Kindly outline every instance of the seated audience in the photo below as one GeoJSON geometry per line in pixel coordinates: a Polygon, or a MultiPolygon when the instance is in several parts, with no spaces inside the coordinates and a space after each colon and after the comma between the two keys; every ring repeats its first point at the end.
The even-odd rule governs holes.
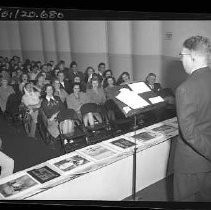
{"type": "Polygon", "coordinates": [[[104,85],[104,89],[106,97],[106,99],[112,99],[114,95],[114,92],[117,90],[115,78],[111,76],[109,76],[105,78],[104,85]]]}
{"type": "Polygon", "coordinates": [[[15,93],[15,92],[12,86],[8,85],[8,80],[5,78],[1,78],[0,94],[0,107],[2,112],[4,113],[6,111],[6,107],[8,98],[11,94],[15,93]]]}
{"type": "Polygon", "coordinates": [[[28,74],[24,73],[21,75],[19,87],[19,91],[23,94],[24,94],[23,87],[24,89],[25,84],[29,82],[29,78],[28,74]]]}
{"type": "Polygon", "coordinates": [[[78,83],[74,83],[73,88],[73,93],[68,96],[67,97],[67,106],[70,110],[71,109],[75,110],[78,116],[78,118],[82,120],[84,120],[83,121],[86,128],[89,124],[92,128],[94,125],[94,120],[93,113],[90,112],[83,116],[83,119],[82,119],[81,110],[80,110],[82,105],[88,103],[90,103],[90,101],[86,93],[80,91],[80,84],[78,83]]]}
{"type": "Polygon", "coordinates": [[[105,71],[104,70],[103,76],[103,80],[102,85],[103,83],[103,88],[105,88],[105,84],[104,84],[107,77],[113,77],[113,73],[112,70],[108,69],[105,71]]]}
{"type": "MultiPolygon", "coordinates": [[[[46,95],[41,104],[41,109],[45,117],[45,119],[47,124],[47,128],[50,134],[50,135],[56,139],[59,135],[58,122],[56,118],[57,118],[58,113],[64,109],[65,109],[64,105],[58,96],[54,96],[54,88],[51,84],[47,84],[45,87],[45,91],[46,95]]],[[[67,124],[69,133],[73,133],[74,131],[74,125],[73,121],[67,121],[71,123],[69,123],[67,124]]]]}
{"type": "Polygon", "coordinates": [[[38,91],[34,91],[33,86],[31,83],[26,83],[24,87],[24,91],[25,93],[22,97],[22,103],[26,106],[29,111],[30,114],[32,118],[31,124],[29,137],[35,137],[36,127],[37,122],[38,110],[40,108],[41,102],[40,97],[40,93],[38,91]]]}
{"type": "Polygon", "coordinates": [[[70,69],[66,72],[68,73],[66,73],[69,80],[69,81],[73,83],[74,78],[75,76],[79,76],[81,81],[84,81],[84,73],[78,70],[77,63],[74,61],[72,61],[70,65],[70,69]]]}
{"type": "Polygon", "coordinates": [[[152,73],[149,73],[146,78],[145,81],[145,82],[150,89],[157,93],[157,92],[161,90],[162,88],[160,83],[156,83],[156,74],[152,73]]]}
{"type": "Polygon", "coordinates": [[[75,76],[74,81],[73,79],[73,84],[71,84],[71,93],[73,93],[72,90],[73,92],[73,87],[74,83],[79,83],[80,85],[80,91],[85,92],[86,92],[86,87],[87,89],[86,83],[83,81],[81,81],[79,76],[75,76]]]}
{"type": "MultiPolygon", "coordinates": [[[[87,91],[86,92],[89,98],[92,103],[97,103],[95,104],[99,105],[99,110],[101,110],[103,111],[104,106],[103,108],[103,106],[106,101],[106,97],[103,89],[99,83],[99,82],[98,78],[94,78],[94,76],[91,80],[91,89],[87,89],[87,91]]],[[[102,120],[98,113],[95,114],[97,115],[95,115],[99,121],[100,122],[102,122],[102,120]]]]}
{"type": "Polygon", "coordinates": [[[69,81],[65,79],[64,72],[63,71],[59,71],[57,75],[58,79],[60,83],[60,87],[63,88],[69,95],[71,92],[71,83],[69,81]]]}
{"type": "Polygon", "coordinates": [[[58,96],[63,103],[65,103],[66,99],[66,98],[68,95],[64,88],[61,88],[61,85],[58,79],[54,79],[53,82],[53,86],[55,90],[54,95],[54,96],[58,96]]]}
{"type": "Polygon", "coordinates": [[[0,179],[8,176],[12,174],[13,174],[14,168],[14,160],[5,154],[1,151],[2,145],[2,141],[0,137],[0,179]]]}
{"type": "MultiPolygon", "coordinates": [[[[99,77],[97,73],[93,73],[89,81],[88,81],[86,85],[86,89],[91,89],[92,87],[92,79],[95,79],[99,81],[99,77]]],[[[100,88],[101,87],[101,83],[99,83],[100,88]]]]}
{"type": "Polygon", "coordinates": [[[123,72],[119,77],[117,80],[117,85],[126,85],[130,83],[131,82],[130,78],[130,74],[127,72],[123,72]]]}
{"type": "Polygon", "coordinates": [[[93,67],[89,66],[88,66],[84,73],[84,81],[85,83],[90,82],[91,78],[92,78],[92,74],[96,72],[95,71],[93,67]]]}
{"type": "Polygon", "coordinates": [[[103,79],[103,74],[105,70],[106,66],[105,67],[105,63],[101,62],[100,64],[99,62],[98,69],[98,73],[97,71],[99,83],[102,83],[103,79]]]}

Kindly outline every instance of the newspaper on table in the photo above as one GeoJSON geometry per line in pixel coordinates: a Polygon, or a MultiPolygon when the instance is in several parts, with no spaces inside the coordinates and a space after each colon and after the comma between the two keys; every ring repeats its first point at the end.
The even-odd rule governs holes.
{"type": "Polygon", "coordinates": [[[0,197],[4,199],[19,199],[26,195],[30,192],[37,189],[41,186],[42,186],[38,181],[31,176],[25,172],[19,172],[17,173],[12,175],[4,178],[0,180],[0,197]]]}
{"type": "Polygon", "coordinates": [[[136,144],[135,143],[134,141],[129,138],[124,136],[124,135],[120,136],[119,136],[115,138],[107,140],[102,142],[104,145],[108,146],[113,149],[125,152],[128,151],[132,150],[136,144]]]}
{"type": "Polygon", "coordinates": [[[78,151],[78,152],[88,158],[93,160],[94,161],[103,161],[113,157],[119,154],[119,151],[115,150],[112,149],[108,147],[102,143],[98,143],[98,144],[93,145],[83,148],[79,150],[78,151]]]}
{"type": "Polygon", "coordinates": [[[78,171],[76,170],[81,170],[81,169],[89,166],[93,164],[94,164],[94,162],[88,158],[81,154],[77,152],[71,152],[73,153],[66,154],[62,156],[52,159],[46,162],[51,165],[62,174],[73,174],[78,171]]]}

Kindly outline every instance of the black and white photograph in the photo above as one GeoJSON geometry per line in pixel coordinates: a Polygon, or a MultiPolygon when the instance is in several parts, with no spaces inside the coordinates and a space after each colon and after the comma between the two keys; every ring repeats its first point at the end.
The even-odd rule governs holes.
{"type": "Polygon", "coordinates": [[[5,198],[15,198],[13,197],[17,196],[22,193],[22,192],[31,188],[34,186],[38,185],[38,183],[32,178],[26,174],[15,179],[11,179],[11,180],[5,183],[1,184],[0,185],[0,194],[5,198]]]}
{"type": "Polygon", "coordinates": [[[4,7],[0,5],[0,200],[14,199],[32,201],[37,200],[66,201],[120,201],[136,203],[153,202],[173,203],[198,202],[211,202],[211,52],[211,14],[194,13],[190,14],[141,12],[106,10],[85,10],[54,7],[41,7],[34,8],[26,7],[4,7]],[[35,188],[39,189],[35,194],[31,193],[35,188]]]}
{"type": "Polygon", "coordinates": [[[65,173],[65,172],[72,173],[78,170],[79,169],[83,168],[83,166],[91,165],[89,164],[92,163],[92,162],[81,155],[77,153],[71,153],[71,154],[57,158],[54,159],[47,162],[49,163],[57,168],[61,171],[65,173]]]}
{"type": "Polygon", "coordinates": [[[33,169],[26,172],[29,174],[34,178],[41,183],[44,183],[56,178],[60,176],[61,175],[47,166],[41,166],[43,167],[33,169]]]}

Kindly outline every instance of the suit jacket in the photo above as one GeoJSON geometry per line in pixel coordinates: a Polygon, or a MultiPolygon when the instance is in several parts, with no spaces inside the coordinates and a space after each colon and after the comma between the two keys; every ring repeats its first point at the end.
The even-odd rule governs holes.
{"type": "Polygon", "coordinates": [[[74,77],[77,76],[79,76],[81,81],[84,81],[84,73],[80,71],[78,71],[75,73],[71,70],[70,69],[67,73],[67,78],[68,76],[69,81],[73,82],[74,81],[74,77]]]}
{"type": "Polygon", "coordinates": [[[64,80],[64,87],[60,82],[60,87],[65,90],[68,94],[70,94],[72,90],[71,91],[72,86],[70,81],[66,80],[64,80]]]}
{"type": "Polygon", "coordinates": [[[190,75],[188,79],[179,86],[176,91],[176,103],[177,113],[179,125],[179,135],[176,146],[175,155],[174,166],[175,172],[179,171],[185,173],[191,173],[211,171],[211,92],[211,71],[207,66],[206,68],[202,68],[195,71],[190,75]]]}

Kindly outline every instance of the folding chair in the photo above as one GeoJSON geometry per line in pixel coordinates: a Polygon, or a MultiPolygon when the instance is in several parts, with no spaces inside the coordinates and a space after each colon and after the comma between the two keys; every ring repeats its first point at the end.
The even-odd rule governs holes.
{"type": "Polygon", "coordinates": [[[59,113],[57,117],[58,123],[58,128],[60,133],[59,137],[61,142],[62,148],[65,154],[66,153],[71,152],[84,147],[87,146],[87,140],[86,133],[84,129],[83,124],[78,117],[76,113],[73,109],[66,109],[59,112],[59,113]],[[72,133],[64,133],[64,131],[62,127],[62,125],[66,120],[70,120],[73,121],[74,125],[74,132],[72,133]]]}
{"type": "Polygon", "coordinates": [[[88,140],[88,144],[94,144],[101,141],[106,140],[112,137],[112,134],[109,121],[107,116],[105,107],[102,105],[98,105],[94,103],[87,103],[83,105],[82,105],[80,110],[82,115],[82,117],[86,114],[91,112],[92,113],[98,113],[101,118],[102,122],[99,122],[97,118],[94,115],[94,118],[95,122],[94,127],[86,127],[86,131],[88,140]]]}

